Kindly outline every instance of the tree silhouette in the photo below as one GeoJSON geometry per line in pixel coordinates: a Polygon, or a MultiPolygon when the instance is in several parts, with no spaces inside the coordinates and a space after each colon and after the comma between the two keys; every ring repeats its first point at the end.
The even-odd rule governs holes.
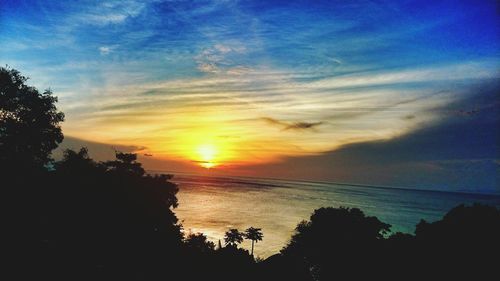
{"type": "Polygon", "coordinates": [[[226,245],[230,245],[236,247],[238,243],[239,244],[242,243],[243,239],[243,233],[239,232],[238,229],[231,229],[225,233],[225,235],[224,240],[226,245]]]}
{"type": "Polygon", "coordinates": [[[187,247],[198,251],[203,253],[207,253],[212,252],[215,248],[215,244],[207,239],[207,236],[202,233],[195,233],[197,234],[191,233],[193,234],[189,234],[185,241],[185,243],[187,247]]]}
{"type": "Polygon", "coordinates": [[[104,165],[108,167],[109,170],[114,171],[120,173],[134,175],[138,176],[142,176],[146,173],[141,163],[137,162],[137,155],[132,153],[123,153],[118,151],[114,154],[116,155],[116,160],[110,161],[105,162],[104,165]]]}
{"type": "Polygon", "coordinates": [[[244,235],[245,237],[246,238],[251,240],[252,242],[251,254],[253,257],[254,247],[254,242],[257,242],[262,240],[263,236],[263,234],[260,228],[257,228],[251,227],[246,230],[244,235]]]}
{"type": "Polygon", "coordinates": [[[0,164],[9,167],[18,167],[21,165],[25,168],[40,168],[47,164],[51,161],[50,154],[63,140],[63,135],[59,123],[64,120],[64,114],[56,109],[57,98],[53,96],[51,90],[47,90],[41,93],[35,88],[26,84],[27,78],[21,75],[17,70],[0,67],[0,164]]]}
{"type": "Polygon", "coordinates": [[[294,258],[303,260],[307,262],[307,267],[311,268],[313,277],[320,280],[332,280],[336,276],[346,276],[359,273],[354,270],[356,265],[362,264],[368,266],[373,270],[377,270],[378,255],[380,255],[384,240],[384,234],[388,233],[391,225],[381,222],[375,217],[366,216],[360,209],[354,208],[334,207],[316,209],[308,221],[303,221],[297,226],[296,231],[288,245],[282,250],[282,254],[294,258]]]}
{"type": "Polygon", "coordinates": [[[82,147],[78,152],[68,149],[63,152],[63,157],[61,161],[55,163],[55,169],[60,172],[73,173],[83,174],[87,174],[98,166],[96,162],[91,159],[88,154],[88,148],[82,147]]]}

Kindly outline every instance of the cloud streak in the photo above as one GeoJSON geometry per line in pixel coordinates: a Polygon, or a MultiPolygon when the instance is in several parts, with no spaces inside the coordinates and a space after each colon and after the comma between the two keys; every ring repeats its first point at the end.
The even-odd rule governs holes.
{"type": "Polygon", "coordinates": [[[301,121],[297,122],[286,122],[282,121],[269,117],[261,117],[262,121],[263,120],[267,123],[272,125],[276,125],[282,128],[283,131],[292,130],[313,130],[318,126],[322,125],[325,122],[305,122],[301,121]]]}

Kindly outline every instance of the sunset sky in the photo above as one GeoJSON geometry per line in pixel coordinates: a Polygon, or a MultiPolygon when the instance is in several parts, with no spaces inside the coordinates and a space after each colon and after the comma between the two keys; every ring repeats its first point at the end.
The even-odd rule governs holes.
{"type": "Polygon", "coordinates": [[[50,87],[59,98],[59,108],[67,115],[62,129],[67,138],[66,147],[85,142],[98,159],[111,151],[111,146],[136,151],[149,169],[189,172],[202,172],[210,168],[210,173],[221,174],[334,181],[380,185],[500,193],[499,180],[499,100],[500,25],[496,1],[116,1],[18,1],[0,0],[0,63],[17,69],[30,78],[29,83],[42,90],[50,87]]]}

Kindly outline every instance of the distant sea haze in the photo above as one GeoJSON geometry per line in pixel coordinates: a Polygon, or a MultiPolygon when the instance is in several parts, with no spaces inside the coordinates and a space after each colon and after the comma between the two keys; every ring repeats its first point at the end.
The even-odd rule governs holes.
{"type": "MultiPolygon", "coordinates": [[[[416,224],[422,219],[433,221],[441,219],[446,212],[460,204],[470,204],[477,202],[500,207],[500,195],[489,195],[374,187],[298,181],[241,178],[237,177],[212,177],[189,175],[176,175],[172,180],[179,185],[179,206],[175,211],[186,233],[202,232],[215,242],[223,241],[224,233],[230,228],[237,228],[243,230],[251,226],[263,229],[264,239],[256,244],[255,255],[264,258],[277,253],[288,241],[298,223],[303,220],[308,220],[314,209],[329,206],[337,207],[341,206],[359,208],[366,213],[392,225],[392,232],[414,233],[416,224]]],[[[249,249],[250,241],[244,241],[242,247],[249,249]]]]}

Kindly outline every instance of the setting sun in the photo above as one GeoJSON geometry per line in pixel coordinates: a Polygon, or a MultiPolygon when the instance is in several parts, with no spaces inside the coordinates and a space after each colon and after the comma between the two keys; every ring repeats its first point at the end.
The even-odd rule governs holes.
{"type": "Polygon", "coordinates": [[[195,161],[198,161],[202,167],[204,167],[208,169],[213,167],[217,165],[215,161],[218,151],[216,147],[212,144],[205,144],[198,146],[197,151],[198,157],[200,158],[195,161]]]}

